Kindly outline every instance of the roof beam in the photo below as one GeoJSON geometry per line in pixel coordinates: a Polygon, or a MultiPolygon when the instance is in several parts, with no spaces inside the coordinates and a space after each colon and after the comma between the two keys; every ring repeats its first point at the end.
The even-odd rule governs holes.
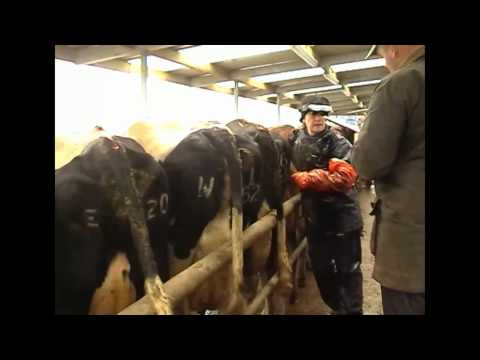
{"type": "MultiPolygon", "coordinates": [[[[127,61],[117,60],[113,60],[95,64],[96,66],[112,70],[115,70],[130,73],[136,73],[140,74],[140,65],[130,65],[127,61]]],[[[183,76],[176,75],[171,73],[153,69],[149,68],[148,70],[148,74],[161,80],[173,82],[178,83],[185,85],[189,85],[189,79],[183,76]]]]}
{"type": "Polygon", "coordinates": [[[372,84],[374,85],[368,85],[356,87],[352,87],[351,90],[354,95],[361,96],[369,95],[373,94],[373,92],[377,84],[372,84]]]}
{"type": "Polygon", "coordinates": [[[96,47],[92,46],[82,48],[77,49],[77,55],[75,59],[75,64],[81,64],[85,65],[94,64],[111,60],[123,57],[138,55],[138,50],[132,48],[128,46],[122,45],[104,45],[96,47]]]}
{"type": "MultiPolygon", "coordinates": [[[[296,84],[291,85],[289,86],[285,86],[279,87],[279,90],[283,92],[288,92],[298,90],[306,90],[312,88],[320,87],[329,86],[329,84],[326,84],[324,80],[320,81],[314,81],[306,83],[296,84]]],[[[243,94],[246,96],[262,96],[266,94],[268,94],[268,92],[262,91],[245,91],[244,89],[243,94]]]]}
{"type": "Polygon", "coordinates": [[[150,54],[173,62],[180,64],[189,68],[197,71],[201,73],[209,73],[225,77],[230,77],[229,73],[221,67],[217,65],[208,63],[209,64],[200,64],[196,62],[191,58],[177,51],[173,51],[168,49],[162,49],[164,50],[152,51],[151,50],[150,54]]]}
{"type": "Polygon", "coordinates": [[[352,95],[348,86],[344,85],[342,85],[342,89],[341,90],[342,92],[345,96],[350,97],[352,95]]]}
{"type": "Polygon", "coordinates": [[[380,79],[386,76],[389,73],[383,68],[379,67],[375,68],[356,70],[352,71],[343,72],[338,75],[340,80],[345,83],[349,83],[380,79]]]}
{"type": "MultiPolygon", "coordinates": [[[[140,65],[130,65],[127,61],[115,59],[110,60],[96,63],[95,66],[111,70],[129,73],[140,73],[140,65]]],[[[158,70],[150,69],[148,71],[149,76],[150,76],[163,80],[190,86],[190,79],[186,77],[174,74],[170,72],[165,72],[158,70]]],[[[55,48],[55,57],[64,60],[74,62],[77,53],[76,48],[71,48],[61,45],[57,45],[55,48]]],[[[233,90],[228,88],[223,87],[213,84],[203,86],[205,89],[228,94],[233,94],[233,90]]],[[[260,86],[260,83],[256,82],[256,86],[260,86]]],[[[148,49],[145,53],[149,53],[148,49]]],[[[294,99],[290,100],[294,102],[294,99]]]]}
{"type": "MultiPolygon", "coordinates": [[[[356,52],[354,53],[346,54],[339,56],[334,56],[322,58],[322,61],[318,61],[318,66],[319,65],[322,66],[325,72],[323,76],[328,82],[334,85],[341,85],[343,94],[348,97],[352,97],[353,96],[349,88],[339,79],[337,75],[333,70],[330,65],[334,63],[340,63],[361,60],[363,60],[364,52],[356,52]]],[[[318,82],[316,83],[313,82],[307,86],[305,84],[299,85],[293,84],[290,86],[280,87],[279,89],[284,92],[307,89],[317,87],[325,86],[327,85],[318,82]]],[[[262,92],[251,92],[245,91],[244,94],[248,96],[260,96],[266,93],[262,92]]],[[[351,98],[353,102],[358,101],[354,98],[351,98]]],[[[312,51],[313,54],[317,60],[318,59],[312,51]]],[[[362,79],[357,81],[363,81],[362,79]]],[[[354,82],[353,80],[348,82],[354,82]]]]}
{"type": "Polygon", "coordinates": [[[323,75],[324,78],[328,81],[334,85],[338,85],[340,82],[337,76],[337,75],[331,67],[332,66],[328,65],[324,67],[325,72],[323,75]]]}
{"type": "Polygon", "coordinates": [[[77,55],[77,48],[73,48],[63,45],[55,45],[55,58],[67,61],[74,61],[77,55]]]}
{"type": "Polygon", "coordinates": [[[346,97],[345,97],[342,99],[332,100],[329,98],[330,101],[333,106],[350,106],[356,104],[352,102],[350,98],[346,97]]]}
{"type": "MultiPolygon", "coordinates": [[[[304,69],[309,67],[304,61],[296,61],[294,62],[245,70],[236,70],[231,72],[232,77],[239,80],[247,78],[296,70],[304,69]]],[[[320,57],[322,58],[317,57],[318,61],[318,66],[322,66],[363,60],[365,53],[364,51],[360,52],[356,52],[338,55],[320,57]]],[[[193,86],[200,86],[228,80],[227,78],[219,76],[214,76],[210,77],[193,77],[191,84],[193,86]]]]}
{"type": "MultiPolygon", "coordinates": [[[[126,73],[132,72],[132,69],[129,63],[125,61],[117,60],[111,60],[109,61],[104,62],[96,64],[95,65],[95,66],[107,69],[119,71],[124,72],[128,72],[126,73]]],[[[140,65],[138,65],[138,73],[140,73],[140,65]]]]}
{"type": "Polygon", "coordinates": [[[329,81],[325,80],[323,76],[321,75],[314,75],[316,76],[311,76],[291,79],[279,81],[271,83],[271,85],[277,86],[281,89],[285,89],[284,88],[296,86],[296,87],[301,86],[308,86],[313,83],[321,84],[317,86],[328,86],[332,85],[329,81]]]}
{"type": "Polygon", "coordinates": [[[361,107],[357,104],[349,103],[351,104],[345,105],[340,105],[335,106],[335,104],[333,104],[333,108],[334,112],[350,110],[353,110],[361,107]]]}
{"type": "Polygon", "coordinates": [[[143,51],[153,51],[170,48],[178,45],[136,45],[136,48],[143,51]]]}
{"type": "Polygon", "coordinates": [[[226,80],[240,81],[249,87],[271,92],[276,93],[278,92],[278,88],[249,78],[241,80],[231,76],[230,72],[225,69],[219,65],[208,63],[210,64],[199,64],[189,57],[184,55],[177,51],[165,49],[165,50],[150,52],[151,54],[183,65],[203,73],[209,73],[215,76],[219,76],[228,79],[226,80]]]}
{"type": "Polygon", "coordinates": [[[311,67],[317,67],[319,63],[319,62],[311,46],[309,45],[290,45],[291,48],[294,53],[298,56],[311,67]]]}
{"type": "MultiPolygon", "coordinates": [[[[295,61],[291,62],[282,64],[266,66],[258,68],[245,70],[235,70],[231,72],[231,76],[239,80],[246,79],[253,77],[278,73],[296,70],[300,70],[308,68],[308,65],[301,61],[295,61]]],[[[229,79],[223,77],[214,75],[209,77],[194,77],[192,80],[192,86],[201,86],[212,83],[226,81],[229,79]]]]}

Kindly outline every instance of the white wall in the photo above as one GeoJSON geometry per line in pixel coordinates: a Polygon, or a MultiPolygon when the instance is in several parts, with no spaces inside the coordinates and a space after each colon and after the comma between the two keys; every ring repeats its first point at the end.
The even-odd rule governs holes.
{"type": "MultiPolygon", "coordinates": [[[[119,134],[124,133],[130,124],[144,118],[139,74],[131,74],[83,65],[79,65],[55,59],[55,135],[87,132],[96,125],[100,125],[110,132],[119,134]]],[[[148,119],[157,122],[174,122],[181,121],[183,126],[192,126],[197,122],[213,120],[224,124],[236,118],[233,94],[229,95],[167,82],[152,77],[148,78],[148,119]]],[[[276,105],[257,100],[239,97],[239,117],[268,126],[279,125],[276,105]]],[[[282,105],[281,110],[282,124],[299,125],[299,111],[282,105]]]]}
{"type": "Polygon", "coordinates": [[[140,85],[138,77],[130,74],[96,68],[89,66],[76,65],[68,62],[55,60],[55,134],[60,134],[82,132],[87,131],[97,124],[118,133],[123,132],[131,121],[139,116],[141,108],[141,98],[140,85]]]}

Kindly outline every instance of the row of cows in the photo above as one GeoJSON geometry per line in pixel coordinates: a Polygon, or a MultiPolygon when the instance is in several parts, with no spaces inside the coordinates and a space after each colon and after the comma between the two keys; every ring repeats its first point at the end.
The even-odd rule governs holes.
{"type": "Polygon", "coordinates": [[[297,244],[297,231],[302,231],[301,221],[297,212],[287,219],[287,241],[277,235],[275,228],[243,253],[243,268],[238,273],[225,265],[190,296],[172,309],[167,294],[163,293],[161,284],[232,239],[232,208],[242,218],[244,229],[272,210],[276,210],[277,221],[283,221],[283,202],[297,192],[290,181],[291,165],[291,151],[287,139],[294,127],[284,126],[270,129],[239,119],[228,123],[226,127],[219,126],[202,128],[188,133],[179,132],[167,134],[151,123],[137,122],[130,127],[127,136],[112,136],[99,127],[82,139],[56,138],[55,189],[55,313],[60,314],[116,314],[146,294],[151,298],[158,314],[179,314],[202,313],[209,309],[215,309],[224,314],[241,314],[254,296],[258,286],[274,273],[279,272],[279,293],[288,296],[292,287],[292,270],[288,262],[288,254],[297,244]]]}

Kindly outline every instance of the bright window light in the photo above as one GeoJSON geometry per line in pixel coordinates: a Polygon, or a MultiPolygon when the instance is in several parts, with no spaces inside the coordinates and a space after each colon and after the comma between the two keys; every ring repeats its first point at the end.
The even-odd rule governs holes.
{"type": "MultiPolygon", "coordinates": [[[[228,88],[234,88],[235,86],[235,82],[233,81],[226,81],[222,82],[219,82],[215,84],[217,85],[228,88]]],[[[240,87],[244,87],[245,85],[243,83],[239,82],[238,86],[240,87]]]]}
{"type": "Polygon", "coordinates": [[[333,85],[329,86],[321,87],[292,91],[285,94],[292,95],[301,94],[305,93],[316,92],[321,92],[339,89],[343,87],[340,85],[333,85]]]}
{"type": "MultiPolygon", "coordinates": [[[[186,67],[177,63],[154,56],[147,56],[147,64],[149,68],[157,70],[166,71],[164,72],[172,71],[185,68],[186,67]]],[[[131,65],[141,66],[141,60],[142,59],[138,58],[137,59],[133,59],[128,61],[131,65]]]]}
{"type": "Polygon", "coordinates": [[[207,63],[213,63],[231,59],[239,58],[288,50],[291,48],[287,45],[201,45],[193,47],[179,50],[179,52],[202,64],[207,63]]]}
{"type": "Polygon", "coordinates": [[[336,72],[342,72],[354,70],[364,69],[376,67],[380,67],[385,66],[385,59],[383,58],[377,58],[379,59],[375,59],[353,62],[341,64],[331,65],[331,68],[336,72]]]}
{"type": "Polygon", "coordinates": [[[369,85],[376,84],[382,81],[379,79],[375,79],[377,80],[373,80],[358,82],[356,82],[348,84],[346,85],[349,87],[364,86],[369,85]]]}
{"type": "Polygon", "coordinates": [[[266,83],[274,82],[293,79],[307,77],[316,76],[324,74],[324,69],[320,67],[315,68],[311,68],[291,71],[273,74],[258,76],[252,78],[252,79],[266,83]]]}

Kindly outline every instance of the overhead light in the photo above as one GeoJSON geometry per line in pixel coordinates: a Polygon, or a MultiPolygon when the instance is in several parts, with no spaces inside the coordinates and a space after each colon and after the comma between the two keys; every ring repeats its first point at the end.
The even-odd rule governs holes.
{"type": "Polygon", "coordinates": [[[324,74],[324,69],[320,67],[315,68],[311,68],[291,71],[273,74],[258,76],[251,78],[254,80],[266,83],[281,81],[300,78],[307,77],[322,75],[324,74]]]}
{"type": "Polygon", "coordinates": [[[289,45],[201,45],[193,47],[179,50],[180,53],[189,57],[193,60],[200,63],[211,63],[257,55],[289,50],[289,45]]]}
{"type": "MultiPolygon", "coordinates": [[[[147,56],[147,64],[149,68],[157,70],[165,71],[165,72],[177,70],[185,68],[186,67],[177,63],[154,56],[147,56]]],[[[128,61],[129,65],[140,66],[141,64],[141,60],[140,58],[136,58],[128,61]]]]}
{"type": "Polygon", "coordinates": [[[376,84],[381,82],[381,79],[376,79],[378,80],[373,80],[358,82],[347,84],[346,86],[350,87],[363,86],[369,85],[376,84]]]}
{"type": "Polygon", "coordinates": [[[371,68],[376,67],[380,67],[385,66],[385,59],[383,58],[379,58],[377,59],[365,60],[361,61],[346,63],[341,64],[331,65],[332,70],[338,73],[341,72],[371,68]]]}
{"type": "Polygon", "coordinates": [[[298,90],[292,91],[285,94],[288,94],[293,95],[306,93],[317,92],[323,92],[333,90],[341,89],[343,87],[340,85],[332,85],[330,86],[329,86],[313,88],[298,90]]]}
{"type": "MultiPolygon", "coordinates": [[[[229,88],[235,88],[235,82],[233,81],[226,81],[222,82],[219,82],[215,84],[217,85],[229,88]]],[[[244,87],[245,85],[243,83],[239,82],[238,85],[238,87],[244,87]]]]}

